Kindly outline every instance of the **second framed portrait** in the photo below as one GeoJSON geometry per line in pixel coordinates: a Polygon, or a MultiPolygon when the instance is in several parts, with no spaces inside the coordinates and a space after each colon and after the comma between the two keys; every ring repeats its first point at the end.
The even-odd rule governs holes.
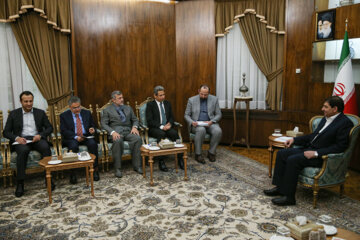
{"type": "Polygon", "coordinates": [[[316,26],[315,41],[321,41],[330,40],[334,39],[335,31],[335,19],[336,11],[337,10],[334,9],[325,11],[317,12],[316,15],[316,26]]]}

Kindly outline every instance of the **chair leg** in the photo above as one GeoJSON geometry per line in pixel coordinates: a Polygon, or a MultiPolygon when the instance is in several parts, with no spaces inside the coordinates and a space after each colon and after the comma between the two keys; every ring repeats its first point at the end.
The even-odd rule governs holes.
{"type": "Polygon", "coordinates": [[[340,187],[340,197],[342,197],[344,193],[344,184],[341,184],[340,187]]]}
{"type": "Polygon", "coordinates": [[[317,200],[318,193],[318,189],[313,189],[313,208],[316,208],[317,200]]]}

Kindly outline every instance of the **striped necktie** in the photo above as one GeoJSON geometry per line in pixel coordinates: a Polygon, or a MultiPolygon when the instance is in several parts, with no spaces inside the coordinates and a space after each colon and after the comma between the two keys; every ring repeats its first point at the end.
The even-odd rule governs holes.
{"type": "Polygon", "coordinates": [[[76,130],[77,136],[83,136],[82,126],[81,121],[79,115],[80,114],[76,114],[76,130]]]}

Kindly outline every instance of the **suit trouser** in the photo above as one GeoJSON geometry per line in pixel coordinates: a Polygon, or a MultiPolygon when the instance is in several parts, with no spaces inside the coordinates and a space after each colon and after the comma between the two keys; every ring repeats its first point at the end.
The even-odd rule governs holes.
{"type": "Polygon", "coordinates": [[[131,151],[132,159],[132,164],[134,168],[139,168],[142,166],[141,163],[141,155],[140,148],[142,144],[142,141],[140,136],[133,134],[129,134],[125,135],[125,136],[121,134],[121,138],[117,141],[113,141],[111,151],[112,149],[112,154],[114,162],[114,165],[115,169],[120,169],[121,167],[122,156],[124,151],[124,141],[127,141],[129,145],[131,151]]]}
{"type": "Polygon", "coordinates": [[[191,127],[192,131],[195,135],[194,143],[195,145],[195,154],[197,155],[201,155],[202,151],[202,145],[204,141],[206,133],[211,134],[210,143],[209,153],[214,154],[216,153],[216,149],[221,139],[222,135],[222,131],[218,124],[214,123],[209,127],[205,127],[199,126],[195,127],[191,127]]]}
{"type": "MultiPolygon", "coordinates": [[[[176,130],[172,128],[168,129],[170,130],[165,131],[159,128],[150,128],[149,131],[149,135],[152,137],[156,138],[158,143],[163,139],[167,138],[171,140],[171,141],[175,141],[180,138],[176,130]]],[[[157,159],[161,160],[165,158],[165,156],[158,156],[157,159]]],[[[179,153],[177,156],[181,158],[183,157],[183,153],[179,153]]]]}
{"type": "Polygon", "coordinates": [[[322,159],[320,158],[307,159],[304,155],[304,151],[308,150],[310,149],[296,148],[285,149],[279,150],[277,154],[275,166],[273,179],[272,183],[278,187],[280,192],[284,195],[290,198],[295,198],[295,194],[299,175],[302,170],[306,167],[321,167],[322,163],[322,159]]]}
{"type": "Polygon", "coordinates": [[[85,138],[82,142],[79,142],[75,139],[69,139],[63,140],[63,145],[67,147],[68,147],[68,149],[75,153],[78,153],[79,151],[79,145],[86,145],[90,153],[95,155],[96,156],[93,167],[94,167],[94,169],[98,167],[98,145],[95,139],[90,138],[90,139],[85,138]]]}
{"type": "Polygon", "coordinates": [[[16,176],[17,181],[20,181],[25,179],[25,174],[27,163],[29,153],[33,150],[38,151],[41,155],[42,159],[43,158],[47,156],[51,156],[51,151],[49,145],[47,141],[43,139],[40,140],[40,141],[32,143],[14,145],[14,150],[16,151],[17,155],[16,163],[17,167],[17,178],[16,176]]]}

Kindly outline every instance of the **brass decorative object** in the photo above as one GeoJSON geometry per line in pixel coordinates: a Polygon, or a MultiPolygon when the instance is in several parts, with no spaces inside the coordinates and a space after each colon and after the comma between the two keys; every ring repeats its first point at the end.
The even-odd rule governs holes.
{"type": "Polygon", "coordinates": [[[245,84],[246,75],[244,72],[242,75],[243,84],[239,89],[241,98],[242,97],[246,97],[246,93],[247,93],[249,89],[248,88],[245,84]]]}

